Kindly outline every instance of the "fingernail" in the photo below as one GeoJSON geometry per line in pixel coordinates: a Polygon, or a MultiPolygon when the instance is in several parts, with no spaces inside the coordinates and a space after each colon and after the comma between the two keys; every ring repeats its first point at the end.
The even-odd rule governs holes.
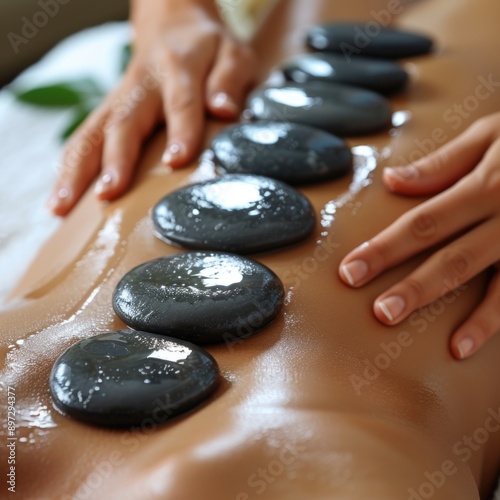
{"type": "Polygon", "coordinates": [[[409,165],[402,167],[387,167],[384,169],[384,173],[392,177],[402,180],[407,180],[416,178],[419,174],[418,169],[413,165],[409,165]]]}
{"type": "Polygon", "coordinates": [[[53,209],[59,206],[60,206],[61,203],[69,198],[69,190],[65,188],[61,188],[54,194],[50,197],[48,202],[47,204],[49,208],[49,209],[53,209]]]}
{"type": "Polygon", "coordinates": [[[403,312],[405,308],[406,304],[403,298],[399,296],[391,296],[378,303],[378,307],[390,322],[395,321],[403,312]]]}
{"type": "Polygon", "coordinates": [[[99,179],[95,186],[94,191],[95,195],[100,195],[105,193],[109,191],[112,186],[113,182],[113,178],[111,174],[110,173],[106,173],[99,179]]]}
{"type": "Polygon", "coordinates": [[[461,359],[465,359],[471,355],[474,349],[475,344],[473,340],[469,337],[465,337],[458,343],[457,348],[459,352],[460,356],[461,359]]]}
{"type": "Polygon", "coordinates": [[[368,273],[369,267],[365,261],[361,260],[355,260],[341,267],[341,271],[351,286],[354,286],[362,280],[363,280],[368,273]]]}
{"type": "Polygon", "coordinates": [[[235,102],[231,99],[229,95],[223,92],[221,92],[214,95],[211,100],[212,106],[218,108],[223,109],[230,112],[235,114],[238,113],[238,107],[235,102]]]}
{"type": "Polygon", "coordinates": [[[167,165],[169,165],[174,161],[181,155],[182,149],[181,145],[177,143],[172,143],[165,152],[162,157],[162,162],[167,165]]]}

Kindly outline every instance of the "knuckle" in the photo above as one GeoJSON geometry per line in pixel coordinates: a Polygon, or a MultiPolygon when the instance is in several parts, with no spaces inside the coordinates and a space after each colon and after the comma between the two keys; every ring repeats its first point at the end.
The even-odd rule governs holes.
{"type": "Polygon", "coordinates": [[[78,168],[81,161],[81,158],[75,153],[75,149],[67,146],[65,150],[64,150],[58,170],[58,178],[66,178],[72,174],[78,168]]]}
{"type": "Polygon", "coordinates": [[[462,249],[456,249],[445,252],[442,256],[442,262],[443,268],[448,276],[460,283],[466,279],[469,273],[471,266],[472,256],[466,251],[462,249]]]}
{"type": "Polygon", "coordinates": [[[257,60],[256,56],[254,52],[251,47],[240,45],[242,44],[233,43],[230,48],[229,55],[235,65],[242,69],[242,75],[248,75],[253,73],[257,65],[257,60]]]}
{"type": "Polygon", "coordinates": [[[479,317],[475,318],[471,325],[474,332],[475,342],[482,343],[489,339],[499,328],[499,326],[495,324],[493,320],[483,315],[479,317]]]}
{"type": "Polygon", "coordinates": [[[257,58],[254,52],[250,48],[246,47],[247,48],[243,48],[242,56],[240,60],[243,65],[244,65],[246,73],[251,77],[253,77],[253,73],[257,66],[257,58]]]}
{"type": "Polygon", "coordinates": [[[231,40],[226,44],[225,55],[237,60],[247,63],[253,60],[255,56],[253,50],[249,47],[238,42],[233,40],[231,40]]]}
{"type": "Polygon", "coordinates": [[[197,100],[196,96],[194,92],[186,89],[182,89],[184,90],[177,92],[172,92],[168,99],[168,109],[169,113],[178,113],[183,112],[191,108],[196,104],[197,100]]]}
{"type": "Polygon", "coordinates": [[[226,57],[230,57],[236,59],[241,57],[244,56],[245,52],[244,51],[244,47],[240,45],[240,44],[233,40],[228,40],[225,45],[225,50],[223,45],[222,51],[226,57]]]}
{"type": "Polygon", "coordinates": [[[102,136],[98,134],[98,131],[91,133],[80,131],[66,144],[62,156],[62,163],[60,169],[60,175],[66,177],[75,175],[79,169],[83,166],[85,159],[91,155],[97,146],[99,146],[102,140],[102,136]]]}
{"type": "Polygon", "coordinates": [[[497,128],[498,124],[498,116],[492,115],[481,117],[478,119],[470,126],[470,130],[480,135],[490,135],[493,129],[497,128]]]}
{"type": "Polygon", "coordinates": [[[406,290],[416,303],[425,297],[426,293],[425,287],[423,285],[420,281],[414,278],[409,277],[402,281],[402,287],[406,290]]]}
{"type": "Polygon", "coordinates": [[[108,117],[104,125],[103,130],[105,136],[109,136],[109,135],[114,133],[122,127],[128,122],[132,120],[132,108],[124,102],[116,102],[113,106],[113,110],[108,117]]]}
{"type": "Polygon", "coordinates": [[[449,156],[446,152],[441,150],[441,151],[436,152],[436,154],[432,156],[432,160],[428,166],[428,174],[435,176],[441,176],[449,167],[450,163],[449,156]]]}
{"type": "Polygon", "coordinates": [[[139,81],[145,76],[146,70],[143,64],[136,59],[132,59],[126,70],[126,76],[127,80],[134,82],[139,81]]]}
{"type": "Polygon", "coordinates": [[[167,68],[174,68],[185,67],[193,56],[193,51],[190,47],[180,44],[176,46],[163,51],[159,54],[155,58],[162,67],[167,68]]]}
{"type": "Polygon", "coordinates": [[[155,56],[155,59],[160,61],[166,67],[178,68],[181,67],[195,67],[198,63],[200,59],[200,53],[209,52],[215,49],[218,43],[219,35],[217,31],[209,27],[200,32],[189,40],[189,43],[180,43],[174,39],[169,45],[168,48],[163,50],[155,56]]]}
{"type": "Polygon", "coordinates": [[[500,164],[498,168],[492,169],[485,173],[482,179],[483,189],[485,195],[489,197],[493,196],[497,202],[500,192],[500,164]]]}
{"type": "Polygon", "coordinates": [[[426,240],[435,236],[438,229],[438,225],[435,217],[428,213],[424,212],[420,213],[409,215],[409,229],[412,236],[416,241],[426,240]]]}
{"type": "Polygon", "coordinates": [[[369,242],[369,246],[370,252],[374,258],[375,262],[377,262],[377,267],[384,268],[389,261],[390,261],[391,249],[390,245],[385,241],[379,238],[378,239],[374,239],[369,242]]]}

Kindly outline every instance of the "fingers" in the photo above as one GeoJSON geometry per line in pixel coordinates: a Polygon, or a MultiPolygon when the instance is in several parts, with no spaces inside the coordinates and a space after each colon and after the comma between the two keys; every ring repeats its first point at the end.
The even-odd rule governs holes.
{"type": "Polygon", "coordinates": [[[107,107],[102,107],[92,114],[88,118],[69,140],[64,150],[61,163],[53,190],[48,202],[48,207],[55,215],[64,216],[74,207],[96,175],[100,167],[103,143],[103,127],[108,115],[107,107]]]}
{"type": "Polygon", "coordinates": [[[206,89],[206,97],[207,107],[211,114],[218,118],[225,119],[232,119],[237,117],[245,92],[253,80],[256,62],[253,53],[250,48],[241,46],[236,42],[230,39],[225,39],[220,47],[217,58],[208,78],[206,89]]]}
{"type": "Polygon", "coordinates": [[[164,163],[174,168],[183,166],[193,159],[201,142],[204,125],[205,106],[203,90],[207,73],[213,61],[206,58],[190,61],[172,55],[168,60],[167,66],[169,75],[164,84],[163,92],[164,96],[164,109],[167,125],[167,147],[162,159],[164,163]]]}
{"type": "Polygon", "coordinates": [[[126,105],[117,107],[105,126],[102,160],[102,167],[99,179],[95,187],[95,193],[99,199],[109,201],[114,199],[121,195],[129,188],[144,140],[158,120],[158,109],[161,105],[158,92],[149,92],[139,105],[134,106],[126,105]]]}
{"type": "Polygon", "coordinates": [[[451,350],[454,356],[458,359],[466,359],[479,350],[492,336],[500,331],[500,273],[497,271],[493,277],[488,288],[487,294],[480,305],[468,319],[454,334],[451,340],[451,350]]]}
{"type": "Polygon", "coordinates": [[[457,288],[465,283],[498,260],[498,247],[500,243],[500,236],[497,230],[499,222],[497,218],[493,218],[482,224],[434,254],[405,279],[398,283],[383,294],[374,303],[374,313],[381,322],[391,325],[399,323],[415,310],[439,298],[449,291],[457,288]]]}
{"type": "Polygon", "coordinates": [[[206,108],[216,117],[226,119],[236,118],[246,89],[252,80],[255,67],[254,55],[249,48],[243,47],[229,37],[225,37],[218,41],[219,47],[212,40],[204,49],[206,53],[190,60],[182,54],[181,58],[172,53],[167,61],[170,76],[164,86],[165,110],[168,133],[167,149],[161,161],[174,168],[180,167],[188,163],[195,155],[201,142],[206,108]]]}
{"type": "Polygon", "coordinates": [[[340,264],[339,273],[345,283],[357,287],[362,286],[384,271],[404,261],[414,255],[436,244],[485,218],[488,212],[488,208],[485,204],[477,203],[478,191],[477,182],[467,178],[448,190],[404,214],[392,224],[372,239],[346,256],[340,264]],[[462,209],[466,206],[467,210],[462,209]]]}
{"type": "Polygon", "coordinates": [[[100,176],[95,188],[96,195],[102,200],[111,200],[124,193],[129,186],[133,171],[138,158],[142,142],[159,118],[160,100],[158,91],[154,89],[141,94],[143,98],[140,103],[134,100],[134,94],[139,88],[131,78],[124,82],[83,124],[70,139],[64,151],[62,163],[52,195],[49,199],[49,208],[57,215],[64,216],[72,209],[100,171],[100,176]]]}
{"type": "Polygon", "coordinates": [[[492,128],[487,120],[477,122],[460,135],[433,153],[410,165],[402,167],[384,169],[384,181],[390,190],[407,195],[420,195],[436,193],[450,186],[475,168],[492,142],[492,128]]]}
{"type": "Polygon", "coordinates": [[[66,146],[63,163],[49,205],[56,214],[65,215],[71,210],[100,171],[95,191],[100,200],[111,200],[124,193],[130,183],[143,140],[163,114],[167,123],[167,147],[161,161],[173,167],[183,166],[193,159],[201,143],[206,109],[219,118],[236,118],[245,90],[251,80],[255,65],[252,52],[229,37],[212,16],[198,18],[198,10],[195,17],[180,15],[180,23],[174,22],[155,42],[154,37],[141,52],[137,51],[127,70],[124,81],[108,100],[80,128],[66,146]],[[125,111],[117,110],[115,104],[120,104],[120,94],[126,94],[125,111]]]}

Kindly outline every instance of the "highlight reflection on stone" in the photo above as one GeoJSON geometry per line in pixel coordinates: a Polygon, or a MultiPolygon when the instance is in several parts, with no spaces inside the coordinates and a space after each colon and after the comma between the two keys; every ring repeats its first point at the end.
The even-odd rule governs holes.
{"type": "Polygon", "coordinates": [[[308,236],[314,228],[315,222],[314,210],[306,197],[285,183],[265,177],[233,174],[223,176],[217,179],[181,188],[162,199],[155,207],[152,214],[155,233],[159,238],[171,243],[194,249],[222,250],[245,254],[273,249],[294,243],[308,236]]]}
{"type": "Polygon", "coordinates": [[[230,173],[243,173],[269,176],[293,184],[310,183],[339,177],[350,171],[352,166],[352,154],[346,143],[338,137],[316,128],[288,122],[256,122],[237,125],[227,128],[212,141],[212,148],[216,165],[224,171],[230,173]]]}
{"type": "Polygon", "coordinates": [[[381,95],[369,90],[341,84],[328,83],[316,81],[302,84],[289,84],[282,88],[274,87],[258,89],[251,94],[246,104],[255,120],[288,121],[318,127],[340,136],[360,135],[378,132],[390,125],[392,113],[389,102],[381,95]]]}
{"type": "Polygon", "coordinates": [[[405,87],[408,81],[408,75],[401,65],[396,62],[363,57],[357,57],[349,60],[338,54],[315,53],[297,56],[289,60],[283,65],[282,69],[287,79],[299,83],[304,83],[310,81],[320,81],[353,85],[373,90],[385,95],[390,95],[400,91],[405,87]]]}
{"type": "Polygon", "coordinates": [[[284,298],[284,290],[281,281],[271,270],[256,261],[233,254],[214,252],[189,252],[165,257],[148,262],[133,269],[122,278],[114,292],[113,303],[116,314],[129,326],[138,330],[167,335],[200,344],[218,342],[228,342],[243,338],[263,328],[275,318],[282,306],[284,298]]]}
{"type": "Polygon", "coordinates": [[[195,407],[210,396],[218,386],[219,372],[216,362],[209,353],[190,343],[138,331],[126,330],[105,333],[77,342],[61,355],[55,363],[50,376],[50,386],[56,406],[66,414],[88,423],[106,426],[128,426],[140,424],[146,420],[159,424],[195,407]]]}
{"type": "Polygon", "coordinates": [[[418,34],[392,28],[385,28],[374,22],[359,22],[355,23],[333,23],[318,25],[310,28],[307,34],[307,42],[310,47],[318,51],[335,52],[341,53],[349,63],[355,56],[365,56],[387,58],[401,58],[421,55],[429,53],[433,47],[433,41],[428,37],[418,34]]]}

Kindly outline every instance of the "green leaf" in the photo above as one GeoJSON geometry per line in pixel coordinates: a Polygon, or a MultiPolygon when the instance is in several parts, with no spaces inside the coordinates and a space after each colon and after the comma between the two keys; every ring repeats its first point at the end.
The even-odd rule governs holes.
{"type": "Polygon", "coordinates": [[[61,140],[67,140],[72,134],[87,117],[92,110],[86,107],[78,108],[74,112],[72,119],[67,126],[60,135],[61,140]]]}
{"type": "Polygon", "coordinates": [[[34,88],[24,91],[14,91],[17,99],[23,102],[40,106],[53,107],[71,107],[82,103],[84,99],[81,93],[70,85],[64,83],[34,88]]]}
{"type": "Polygon", "coordinates": [[[60,82],[49,85],[36,87],[26,90],[13,89],[18,100],[27,103],[40,106],[51,107],[70,107],[84,103],[90,100],[96,101],[96,98],[100,99],[105,96],[104,90],[100,87],[96,81],[90,78],[84,78],[67,82],[60,82]]]}

